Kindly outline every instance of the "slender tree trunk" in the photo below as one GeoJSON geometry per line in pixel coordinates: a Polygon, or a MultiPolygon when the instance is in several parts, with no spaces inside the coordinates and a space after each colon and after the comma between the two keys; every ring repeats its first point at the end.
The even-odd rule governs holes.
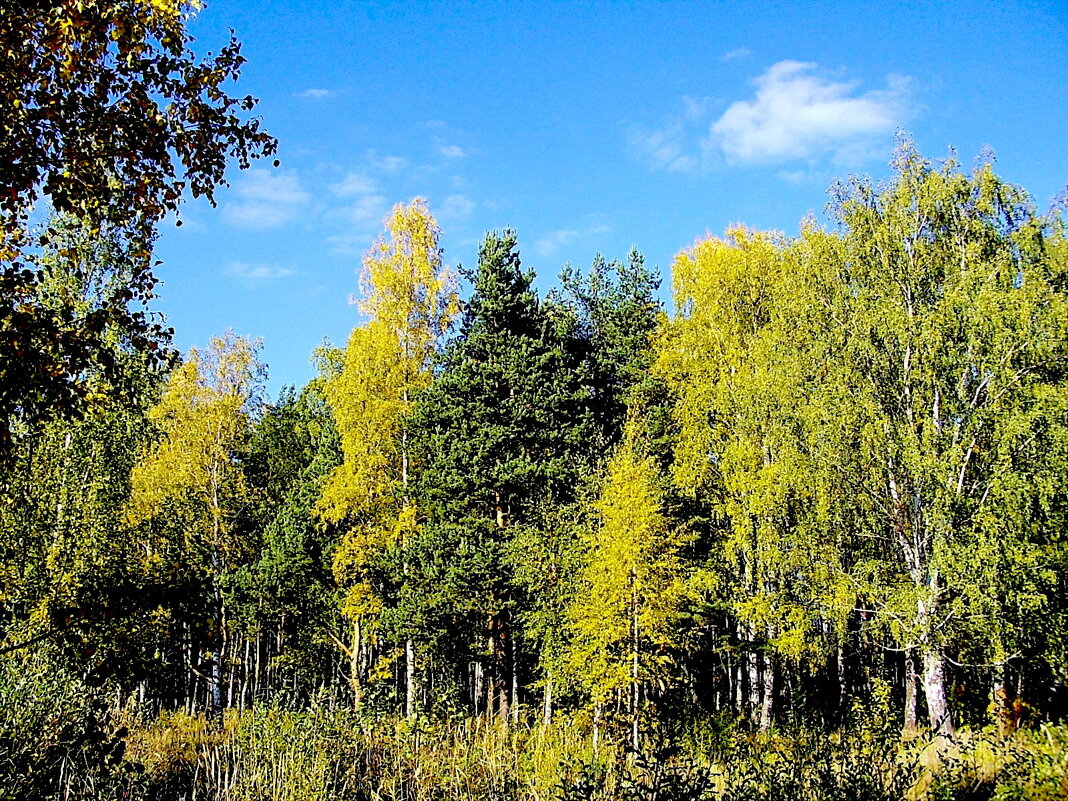
{"type": "Polygon", "coordinates": [[[775,686],[776,668],[774,656],[770,648],[764,652],[763,665],[762,702],[760,712],[760,730],[765,732],[770,730],[774,717],[775,686]]]}
{"type": "Polygon", "coordinates": [[[552,717],[552,703],[553,683],[551,673],[546,678],[543,703],[543,713],[542,715],[543,725],[547,726],[551,723],[552,717]]]}
{"type": "Polygon", "coordinates": [[[221,590],[218,586],[218,578],[216,578],[216,602],[219,618],[218,646],[213,656],[211,699],[211,718],[221,724],[223,717],[223,706],[227,644],[227,618],[225,602],[221,590]]]}
{"type": "Polygon", "coordinates": [[[904,719],[904,731],[907,736],[917,730],[919,721],[918,714],[918,681],[915,649],[910,648],[905,650],[904,661],[904,682],[905,696],[904,719]]]}
{"type": "Polygon", "coordinates": [[[759,656],[756,646],[755,628],[751,626],[747,628],[748,648],[746,653],[748,694],[747,715],[751,723],[758,724],[761,705],[761,687],[759,671],[759,656]]]}
{"type": "Polygon", "coordinates": [[[717,704],[716,711],[721,712],[730,704],[734,696],[734,686],[735,676],[734,661],[732,657],[728,655],[724,661],[724,679],[725,685],[724,690],[725,696],[725,700],[717,694],[717,704]]]}
{"type": "Polygon", "coordinates": [[[745,708],[745,682],[746,678],[745,665],[743,658],[740,655],[735,657],[733,661],[734,683],[734,694],[732,699],[735,710],[738,715],[743,715],[745,708]]]}
{"type": "Polygon", "coordinates": [[[481,708],[485,697],[484,671],[482,661],[475,661],[472,667],[472,702],[474,715],[478,715],[484,712],[488,716],[490,713],[488,708],[481,708]]]}
{"type": "Polygon", "coordinates": [[[1008,675],[1008,664],[1004,661],[994,665],[993,671],[991,692],[994,721],[1002,735],[1008,734],[1013,730],[1015,723],[1012,706],[1012,697],[1008,675]]]}
{"type": "Polygon", "coordinates": [[[837,701],[838,720],[843,720],[848,709],[849,699],[849,689],[847,669],[847,661],[844,646],[839,646],[836,650],[836,656],[834,666],[838,694],[837,701]]]}
{"type": "Polygon", "coordinates": [[[636,578],[632,572],[631,577],[632,592],[631,603],[631,680],[630,705],[631,727],[631,747],[636,754],[639,748],[639,709],[640,695],[639,672],[639,648],[640,644],[638,615],[639,611],[636,578]]]}
{"type": "Polygon", "coordinates": [[[513,725],[517,725],[519,717],[519,695],[516,644],[515,636],[511,636],[508,640],[508,665],[509,663],[508,673],[510,676],[510,720],[513,725]]]}
{"type": "MultiPolygon", "coordinates": [[[[491,616],[490,629],[493,672],[491,679],[497,701],[497,712],[500,719],[507,726],[511,720],[511,697],[513,673],[511,620],[507,611],[499,611],[491,616]]],[[[500,492],[495,492],[495,517],[496,527],[502,540],[504,530],[507,524],[508,511],[507,504],[500,492]]],[[[502,609],[507,610],[508,598],[506,591],[500,599],[502,609]]]]}
{"type": "Polygon", "coordinates": [[[349,683],[353,698],[353,707],[358,711],[361,707],[363,702],[362,661],[362,636],[360,619],[356,619],[353,624],[351,647],[349,655],[349,683]]]}
{"type": "Polygon", "coordinates": [[[499,703],[499,718],[507,727],[511,720],[511,681],[512,677],[511,650],[511,640],[507,617],[507,613],[498,614],[497,645],[498,653],[497,688],[499,703]]]}
{"type": "Polygon", "coordinates": [[[488,670],[485,679],[486,717],[490,718],[499,713],[501,699],[500,684],[501,671],[497,628],[499,623],[497,615],[491,614],[487,620],[487,644],[489,653],[488,670]]]}
{"type": "Polygon", "coordinates": [[[594,706],[594,714],[592,740],[593,749],[595,756],[598,754],[600,739],[602,716],[602,702],[597,702],[594,706]]]}
{"type": "Polygon", "coordinates": [[[416,659],[414,643],[409,637],[405,642],[405,707],[406,717],[410,719],[415,717],[418,709],[418,690],[416,676],[416,659]]]}
{"type": "Polygon", "coordinates": [[[251,641],[246,637],[244,637],[244,649],[243,666],[241,688],[239,702],[241,711],[244,711],[249,705],[248,698],[250,673],[251,671],[251,641]]]}

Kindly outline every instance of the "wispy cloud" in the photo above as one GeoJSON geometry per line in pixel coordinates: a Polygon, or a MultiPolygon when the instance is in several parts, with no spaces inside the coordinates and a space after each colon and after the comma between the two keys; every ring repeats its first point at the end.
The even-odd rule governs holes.
{"type": "Polygon", "coordinates": [[[266,229],[280,226],[296,218],[309,204],[311,197],[301,184],[298,174],[294,171],[274,171],[263,168],[253,168],[242,173],[235,182],[231,192],[233,199],[224,204],[222,214],[224,220],[235,226],[253,229],[266,229]]]}
{"type": "Polygon", "coordinates": [[[725,53],[718,58],[722,62],[729,62],[734,60],[746,58],[751,55],[751,50],[748,48],[743,46],[732,50],[725,53]]]}
{"type": "Polygon", "coordinates": [[[475,207],[475,203],[463,194],[454,194],[446,197],[435,216],[442,220],[457,220],[465,218],[471,214],[475,207]]]}
{"type": "Polygon", "coordinates": [[[354,225],[367,227],[379,225],[385,217],[389,209],[389,204],[386,196],[378,194],[371,194],[360,197],[354,202],[345,206],[339,210],[341,216],[345,221],[354,225]]]}
{"type": "Polygon", "coordinates": [[[889,76],[886,88],[859,93],[857,81],[834,81],[820,75],[817,64],[784,60],[775,64],[755,80],[756,94],[752,99],[733,103],[711,127],[706,146],[722,153],[730,163],[769,164],[829,156],[838,162],[856,163],[870,157],[874,142],[881,140],[902,124],[910,114],[909,79],[901,76],[889,76]]]}
{"type": "Polygon", "coordinates": [[[329,186],[331,192],[340,197],[350,197],[369,194],[377,192],[377,185],[375,181],[362,173],[349,172],[341,181],[329,186]]]}
{"type": "Polygon", "coordinates": [[[609,231],[609,226],[601,224],[591,226],[583,230],[569,229],[563,229],[547,233],[533,242],[533,250],[541,257],[550,257],[556,254],[560,249],[583,239],[609,231]]]}
{"type": "Polygon", "coordinates": [[[702,155],[700,142],[702,123],[707,121],[712,102],[711,98],[698,98],[683,96],[681,111],[659,128],[651,129],[634,125],[627,134],[628,142],[641,158],[648,161],[653,168],[676,172],[694,172],[702,166],[702,155]]]}
{"type": "Polygon", "coordinates": [[[378,169],[388,173],[396,173],[406,168],[409,162],[406,158],[394,155],[378,156],[376,152],[373,150],[368,152],[367,156],[368,162],[378,169]]]}
{"type": "Polygon", "coordinates": [[[441,154],[442,155],[449,159],[455,159],[464,157],[466,153],[463,148],[457,145],[441,145],[438,149],[441,154]]]}
{"type": "Polygon", "coordinates": [[[292,275],[294,270],[269,263],[254,263],[235,261],[226,266],[226,272],[230,275],[244,280],[258,282],[282,278],[292,275]]]}
{"type": "Polygon", "coordinates": [[[332,90],[321,88],[310,88],[295,94],[296,97],[313,100],[321,100],[335,95],[337,93],[332,90]]]}

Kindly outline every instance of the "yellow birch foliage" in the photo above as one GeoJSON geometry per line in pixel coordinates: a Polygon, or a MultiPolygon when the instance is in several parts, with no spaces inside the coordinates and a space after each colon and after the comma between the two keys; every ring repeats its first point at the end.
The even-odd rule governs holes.
{"type": "Polygon", "coordinates": [[[602,524],[589,535],[587,558],[579,580],[579,589],[568,612],[573,638],[567,660],[574,679],[589,694],[596,705],[634,682],[634,659],[637,654],[639,683],[662,676],[667,666],[663,647],[672,643],[678,606],[683,592],[682,567],[677,554],[677,536],[669,528],[663,514],[657,469],[652,459],[638,453],[630,436],[610,461],[602,493],[596,505],[602,524]]]}
{"type": "Polygon", "coordinates": [[[162,436],[132,472],[132,490],[127,512],[130,522],[136,524],[165,511],[182,515],[184,536],[212,549],[226,559],[236,547],[227,541],[228,527],[227,499],[241,495],[244,482],[241,466],[233,457],[247,438],[252,407],[259,399],[263,370],[257,356],[258,344],[229,332],[222,337],[213,338],[207,351],[191,350],[188,359],[171,374],[158,404],[148,414],[162,436]]]}
{"type": "MultiPolygon", "coordinates": [[[[431,382],[430,364],[438,340],[447,330],[458,309],[454,277],[443,267],[439,228],[424,200],[417,198],[408,206],[397,204],[386,221],[386,230],[363,259],[359,308],[368,321],[353,330],[343,354],[339,371],[325,383],[325,393],[338,426],[344,462],[328,477],[318,509],[324,521],[352,523],[335,558],[334,570],[340,582],[359,585],[362,567],[372,557],[407,535],[414,525],[414,514],[407,497],[408,463],[406,421],[414,395],[431,382]]],[[[376,610],[372,594],[358,588],[351,591],[347,611],[355,617],[376,610]]]]}
{"type": "Polygon", "coordinates": [[[679,430],[672,473],[679,489],[708,501],[731,521],[719,567],[731,573],[721,585],[741,620],[767,634],[780,651],[796,659],[822,646],[811,638],[814,617],[838,623],[851,602],[828,518],[833,512],[829,481],[819,462],[819,431],[828,431],[825,422],[811,419],[826,403],[827,382],[821,379],[829,359],[827,321],[817,318],[824,306],[812,251],[823,241],[816,230],[809,230],[799,243],[790,243],[781,235],[733,228],[724,239],[708,238],[678,256],[673,267],[676,317],[659,332],[656,371],[677,397],[674,413],[679,430]]]}

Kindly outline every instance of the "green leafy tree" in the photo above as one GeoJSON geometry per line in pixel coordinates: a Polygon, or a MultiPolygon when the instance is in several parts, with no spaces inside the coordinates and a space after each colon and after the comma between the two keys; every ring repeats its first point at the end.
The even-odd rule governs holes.
{"type": "Polygon", "coordinates": [[[516,626],[523,606],[509,554],[517,531],[539,526],[537,510],[570,501],[590,435],[590,413],[582,377],[580,352],[573,345],[573,318],[562,309],[541,302],[531,288],[532,274],[523,272],[514,232],[488,233],[481,246],[477,268],[466,274],[474,287],[457,337],[447,347],[433,385],[420,396],[414,420],[419,492],[428,522],[422,545],[422,578],[412,602],[418,605],[410,616],[433,616],[435,628],[451,628],[455,638],[467,644],[485,682],[472,690],[476,707],[509,720],[515,702],[517,649],[516,626]]]}
{"type": "Polygon", "coordinates": [[[340,441],[323,393],[321,375],[298,393],[289,388],[254,423],[244,463],[246,481],[253,496],[259,496],[258,506],[243,523],[259,550],[232,578],[233,619],[239,619],[241,634],[249,645],[250,656],[243,666],[244,686],[257,698],[265,688],[256,686],[256,676],[263,680],[260,663],[269,643],[278,652],[271,658],[291,676],[297,677],[302,688],[326,684],[332,680],[339,652],[349,656],[354,646],[349,637],[332,568],[333,553],[340,535],[337,525],[324,525],[316,512],[327,479],[341,462],[340,441]]]}
{"type": "MultiPolygon", "coordinates": [[[[42,637],[63,643],[73,653],[85,650],[101,656],[76,663],[92,673],[109,654],[111,667],[127,677],[144,671],[147,662],[139,650],[138,630],[150,593],[129,530],[113,512],[125,504],[129,489],[129,473],[145,440],[145,411],[157,393],[160,375],[131,344],[125,329],[111,321],[96,332],[101,363],[86,369],[82,379],[87,395],[86,414],[79,420],[53,420],[23,429],[9,450],[0,482],[0,516],[4,545],[0,557],[4,578],[3,600],[9,649],[42,637]]],[[[123,243],[105,235],[94,235],[68,216],[53,218],[54,237],[42,260],[42,272],[36,295],[42,305],[52,310],[71,309],[80,314],[91,314],[115,283],[121,283],[131,267],[123,243]]],[[[27,409],[40,402],[42,396],[31,394],[22,401],[27,409]]]]}
{"type": "Polygon", "coordinates": [[[852,291],[839,296],[852,333],[844,356],[853,371],[850,383],[855,446],[844,451],[840,468],[861,483],[857,499],[870,518],[873,533],[886,535],[883,559],[870,566],[871,596],[901,646],[917,654],[930,722],[934,729],[952,734],[955,725],[948,698],[947,660],[958,646],[953,640],[963,620],[984,620],[978,632],[991,663],[1003,665],[1019,635],[1011,625],[1016,615],[1001,617],[1005,605],[1048,613],[1054,582],[1048,568],[1052,533],[1062,527],[1063,466],[1049,454],[1063,454],[1067,306],[1064,291],[1065,260],[1061,225],[1036,214],[1024,193],[997,178],[988,160],[967,175],[952,159],[936,168],[905,141],[897,150],[892,181],[881,188],[859,179],[839,189],[836,212],[844,230],[844,279],[852,291]],[[975,571],[974,561],[986,563],[992,570],[975,571]]]}
{"type": "Polygon", "coordinates": [[[819,379],[833,350],[834,330],[822,310],[819,279],[782,237],[735,228],[723,240],[708,238],[676,257],[673,271],[676,317],[659,332],[657,371],[676,397],[674,412],[677,430],[672,470],[678,490],[704,500],[729,522],[711,551],[719,581],[711,583],[720,596],[709,601],[727,604],[738,624],[737,639],[744,645],[745,673],[738,676],[748,684],[750,715],[765,729],[773,722],[777,653],[795,660],[824,657],[827,623],[840,633],[855,596],[844,574],[838,528],[833,521],[836,484],[820,466],[820,409],[848,399],[828,397],[819,379]]]}
{"type": "Polygon", "coordinates": [[[191,52],[187,23],[201,3],[182,0],[88,0],[80,3],[15,0],[0,6],[0,435],[7,437],[14,418],[34,420],[53,411],[75,412],[92,388],[84,384],[85,371],[94,366],[111,376],[99,333],[110,324],[125,330],[135,348],[152,357],[168,334],[142,307],[153,295],[151,252],[157,226],[166,214],[176,210],[185,192],[211,199],[231,157],[247,168],[250,158],[273,153],[277,143],[259,129],[259,120],[241,118],[257,103],[252,97],[232,98],[225,91],[226,81],[237,77],[244,60],[234,39],[215,56],[199,62],[191,52]],[[56,211],[125,243],[129,259],[123,281],[108,285],[91,311],[81,309],[76,299],[40,297],[44,268],[41,254],[56,234],[51,226],[33,226],[33,211],[42,195],[56,211]]]}

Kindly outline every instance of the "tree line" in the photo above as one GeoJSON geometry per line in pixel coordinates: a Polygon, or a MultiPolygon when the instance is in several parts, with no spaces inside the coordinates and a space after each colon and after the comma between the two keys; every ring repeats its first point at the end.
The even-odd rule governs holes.
{"type": "MultiPolygon", "coordinates": [[[[317,378],[267,403],[257,343],[228,333],[170,365],[105,321],[95,342],[107,345],[106,368],[87,368],[78,376],[90,413],[38,421],[9,413],[0,517],[0,600],[7,653],[45,655],[89,683],[150,710],[184,708],[213,716],[271,701],[301,704],[319,696],[375,714],[493,717],[505,724],[566,714],[639,745],[649,725],[718,716],[763,729],[793,721],[838,727],[870,697],[884,698],[907,730],[923,725],[948,736],[961,724],[1060,718],[1064,712],[1068,466],[1068,245],[1060,212],[1038,213],[1026,193],[1000,179],[988,161],[967,172],[951,159],[935,165],[902,140],[885,183],[857,177],[832,187],[828,224],[806,218],[797,237],[736,227],[682,250],[672,263],[672,310],[661,308],[658,276],[635,249],[621,262],[597,257],[587,271],[565,267],[555,288],[539,296],[512,230],[486,233],[475,264],[454,275],[444,266],[440,230],[424,200],[395,208],[362,264],[359,323],[344,346],[319,349],[317,378]]],[[[122,240],[65,214],[52,220],[35,302],[93,305],[136,266],[122,240]]]]}

